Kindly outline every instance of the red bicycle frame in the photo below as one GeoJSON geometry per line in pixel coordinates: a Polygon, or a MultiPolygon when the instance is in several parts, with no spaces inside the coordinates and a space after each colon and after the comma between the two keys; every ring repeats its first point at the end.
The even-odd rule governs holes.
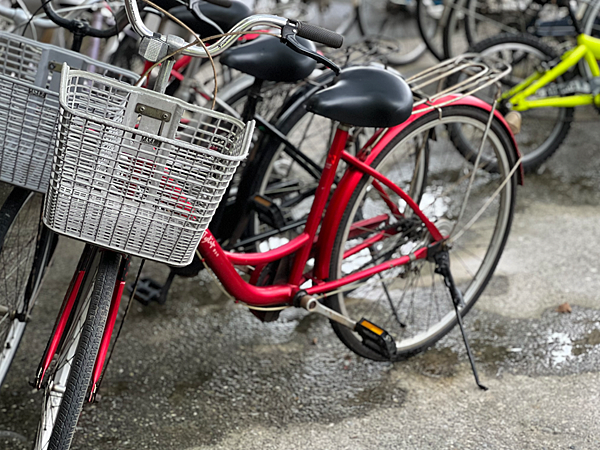
{"type": "MultiPolygon", "coordinates": [[[[327,281],[334,240],[345,208],[358,183],[365,174],[374,178],[374,184],[379,183],[387,187],[403,199],[427,227],[434,243],[444,239],[438,229],[424,214],[413,200],[399,187],[369,166],[392,139],[413,122],[428,112],[429,108],[424,105],[421,112],[414,112],[407,121],[386,131],[384,135],[368,154],[359,153],[357,158],[344,151],[348,134],[342,129],[338,129],[328,156],[303,233],[281,247],[262,253],[233,253],[223,250],[210,231],[206,231],[198,247],[200,254],[228,292],[237,300],[252,306],[271,306],[292,303],[295,295],[301,290],[300,286],[309,279],[309,275],[303,273],[309,258],[314,254],[315,262],[311,278],[313,286],[302,290],[311,295],[321,294],[372,276],[385,270],[427,257],[427,247],[420,248],[413,254],[394,259],[334,281],[327,281]],[[263,287],[255,286],[244,281],[235,269],[234,265],[252,265],[259,272],[266,264],[296,253],[287,284],[263,287]],[[329,202],[325,217],[321,220],[340,158],[344,160],[349,166],[329,202]],[[320,235],[316,234],[319,223],[322,223],[320,235]]],[[[491,112],[490,105],[472,96],[456,100],[453,104],[475,106],[491,112]]],[[[513,138],[513,149],[519,157],[514,137],[502,115],[496,111],[495,116],[513,138]]],[[[437,100],[441,105],[453,97],[447,97],[437,100]]],[[[522,185],[522,170],[517,174],[522,185]]]]}
{"type": "MultiPolygon", "coordinates": [[[[223,250],[209,230],[205,232],[198,246],[199,253],[227,290],[235,299],[252,306],[292,305],[296,295],[302,290],[309,295],[325,294],[340,287],[371,277],[383,271],[427,257],[428,247],[421,247],[411,254],[400,257],[330,282],[328,277],[334,239],[350,197],[364,175],[372,176],[374,187],[385,197],[382,186],[386,187],[402,198],[426,226],[434,243],[445,239],[436,227],[402,189],[372,168],[371,164],[392,139],[413,122],[428,112],[429,108],[425,104],[405,122],[387,130],[369,152],[361,152],[355,157],[345,151],[348,135],[347,127],[338,128],[328,155],[327,159],[304,230],[298,237],[275,249],[262,253],[234,253],[223,250]],[[256,286],[244,280],[236,270],[235,266],[254,265],[254,273],[250,280],[257,280],[257,275],[268,263],[296,254],[287,283],[273,286],[256,286]],[[330,192],[340,160],[344,160],[349,166],[331,197],[330,192]],[[311,257],[315,258],[314,269],[309,273],[305,273],[306,264],[311,257]],[[304,290],[299,287],[309,279],[314,284],[304,290]],[[316,233],[321,223],[320,234],[316,233]]],[[[81,261],[65,297],[55,328],[39,368],[37,384],[38,388],[57,348],[85,273],[82,268],[85,262],[81,261]]],[[[111,307],[101,346],[94,369],[91,401],[101,374],[125,282],[127,258],[124,258],[111,303],[111,307]]],[[[457,98],[452,104],[473,106],[491,112],[491,105],[473,97],[457,98]]],[[[513,139],[513,149],[517,161],[519,156],[514,137],[502,115],[495,110],[495,116],[513,139]]],[[[356,248],[348,250],[345,255],[351,255],[383,238],[376,235],[356,248]]],[[[386,220],[387,214],[368,220],[380,223],[386,220]]],[[[401,214],[395,206],[387,202],[390,206],[390,210],[393,215],[401,214]]],[[[520,185],[523,180],[522,169],[517,173],[520,185]]],[[[437,100],[441,104],[447,102],[451,96],[437,100]]],[[[359,223],[361,227],[377,224],[359,223]]]]}

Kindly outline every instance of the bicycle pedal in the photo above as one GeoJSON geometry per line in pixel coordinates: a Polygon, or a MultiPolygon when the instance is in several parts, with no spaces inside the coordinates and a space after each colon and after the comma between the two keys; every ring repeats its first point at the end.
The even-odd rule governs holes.
{"type": "Polygon", "coordinates": [[[380,327],[363,318],[357,322],[354,330],[363,338],[363,344],[375,352],[390,360],[394,360],[396,356],[397,352],[395,341],[389,333],[380,327]]]}
{"type": "MultiPolygon", "coordinates": [[[[162,304],[161,299],[163,285],[149,278],[139,280],[135,294],[134,298],[145,306],[147,306],[153,301],[155,301],[162,304]]],[[[133,290],[133,285],[129,285],[128,288],[130,294],[133,290]]]]}
{"type": "Polygon", "coordinates": [[[269,225],[270,227],[278,229],[282,228],[285,224],[285,219],[281,210],[278,205],[277,205],[270,199],[261,195],[255,195],[251,200],[253,209],[257,211],[262,221],[269,225]]]}

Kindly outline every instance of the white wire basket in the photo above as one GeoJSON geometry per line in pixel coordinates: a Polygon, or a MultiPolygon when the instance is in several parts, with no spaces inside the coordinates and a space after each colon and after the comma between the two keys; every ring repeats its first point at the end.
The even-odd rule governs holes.
{"type": "Polygon", "coordinates": [[[195,250],[240,162],[246,157],[255,123],[246,124],[230,116],[188,104],[180,100],[142,88],[135,87],[95,74],[70,69],[65,64],[61,79],[59,124],[50,182],[44,209],[44,222],[55,232],[117,251],[177,266],[190,264],[195,250]]]}
{"type": "Polygon", "coordinates": [[[46,192],[48,184],[54,145],[54,137],[59,109],[58,95],[60,84],[60,71],[63,63],[76,68],[88,70],[130,83],[134,83],[138,77],[133,73],[94,60],[83,55],[47,44],[43,44],[24,37],[0,31],[0,149],[0,180],[9,183],[39,192],[46,192]]]}

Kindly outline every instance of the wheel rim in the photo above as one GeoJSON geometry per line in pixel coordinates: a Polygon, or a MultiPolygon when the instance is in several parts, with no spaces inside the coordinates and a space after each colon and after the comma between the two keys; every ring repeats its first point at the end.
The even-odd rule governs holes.
{"type": "MultiPolygon", "coordinates": [[[[23,204],[6,233],[0,254],[0,344],[2,345],[0,353],[0,383],[1,385],[16,351],[26,326],[25,322],[15,318],[15,314],[28,314],[34,302],[30,301],[26,309],[25,293],[32,269],[36,250],[38,232],[39,216],[41,208],[41,195],[30,195],[23,204]]],[[[30,297],[34,298],[37,292],[35,290],[30,297]]],[[[34,285],[37,289],[38,282],[34,285]]]]}
{"type": "MultiPolygon", "coordinates": [[[[360,287],[346,294],[338,294],[338,301],[342,312],[355,320],[364,317],[387,330],[395,337],[398,353],[408,353],[416,351],[432,338],[439,338],[453,325],[455,318],[452,301],[441,277],[434,273],[434,264],[426,261],[418,261],[382,273],[382,277],[373,277],[360,287]],[[385,290],[389,293],[396,313],[392,309],[385,290]]],[[[462,291],[467,308],[475,302],[496,264],[508,230],[511,207],[512,187],[509,182],[495,202],[495,210],[486,209],[479,226],[472,226],[454,243],[450,253],[453,276],[462,291]],[[493,225],[491,236],[483,231],[493,225]]],[[[435,131],[437,141],[429,140],[429,153],[426,185],[420,203],[422,210],[440,229],[441,233],[458,233],[461,229],[450,218],[458,214],[452,200],[458,200],[465,181],[462,167],[470,165],[452,146],[444,135],[444,127],[436,126],[435,131]],[[453,174],[456,179],[455,187],[447,184],[453,174]]],[[[462,225],[466,224],[469,218],[474,216],[475,210],[509,172],[509,164],[506,155],[501,151],[502,145],[499,138],[491,130],[488,138],[489,148],[499,155],[500,174],[493,174],[479,169],[470,196],[470,204],[461,220],[462,225]]],[[[459,121],[462,127],[472,127],[474,141],[482,134],[486,124],[474,119],[447,117],[441,122],[447,125],[459,121]]],[[[414,130],[402,143],[423,145],[423,137],[433,129],[431,123],[414,130]]],[[[349,217],[366,216],[364,206],[369,196],[368,183],[362,190],[349,217]]],[[[397,248],[394,257],[408,254],[427,242],[414,239],[397,248]]],[[[338,276],[347,275],[358,268],[346,269],[353,261],[347,258],[340,264],[342,256],[337,254],[338,276]]],[[[343,235],[344,251],[359,244],[361,240],[347,240],[353,220],[349,220],[343,235]]],[[[360,264],[361,269],[381,262],[373,254],[356,254],[367,259],[360,264]]],[[[370,216],[380,215],[382,211],[370,204],[370,216]]],[[[385,158],[378,166],[385,169],[388,158],[385,158]]],[[[363,243],[370,235],[362,237],[363,243]]],[[[411,154],[405,149],[402,154],[411,154]]],[[[355,335],[357,343],[361,340],[355,335]]]]}

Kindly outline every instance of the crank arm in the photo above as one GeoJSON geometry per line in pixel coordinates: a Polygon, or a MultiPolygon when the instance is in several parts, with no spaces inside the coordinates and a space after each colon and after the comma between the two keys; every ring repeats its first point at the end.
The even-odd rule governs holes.
{"type": "Polygon", "coordinates": [[[373,351],[390,360],[395,360],[397,351],[395,341],[389,333],[380,327],[363,318],[357,322],[323,305],[315,298],[305,294],[300,300],[300,306],[311,313],[316,313],[324,316],[348,328],[357,333],[362,337],[364,345],[373,351]]]}
{"type": "Polygon", "coordinates": [[[316,313],[324,316],[328,318],[333,321],[337,322],[350,329],[353,330],[356,328],[357,323],[351,319],[321,304],[316,298],[306,295],[301,298],[300,302],[300,306],[306,310],[311,313],[316,313]]]}

